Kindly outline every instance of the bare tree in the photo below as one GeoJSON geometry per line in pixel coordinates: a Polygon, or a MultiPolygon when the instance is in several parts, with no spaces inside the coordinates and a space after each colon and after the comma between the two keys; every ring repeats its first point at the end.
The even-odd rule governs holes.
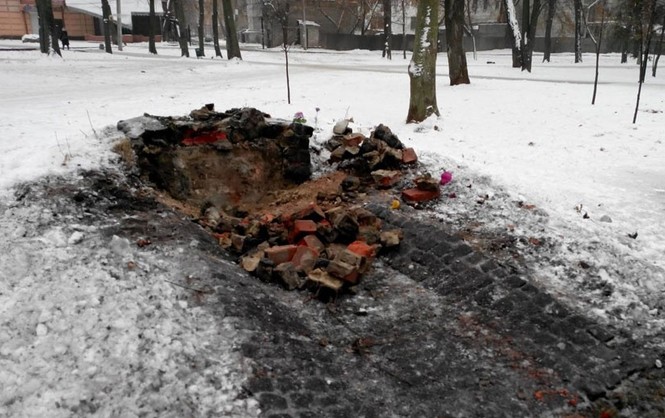
{"type": "Polygon", "coordinates": [[[518,68],[522,66],[522,52],[521,54],[522,36],[520,30],[515,8],[513,0],[503,0],[507,20],[512,42],[512,68],[518,68]]]}
{"type": "Polygon", "coordinates": [[[445,0],[444,7],[447,47],[447,51],[449,70],[450,85],[469,84],[470,82],[468,73],[466,57],[463,45],[464,23],[464,12],[465,0],[445,0]]]}
{"type": "Polygon", "coordinates": [[[112,54],[111,39],[111,22],[110,24],[111,9],[108,0],[101,0],[102,6],[103,25],[105,45],[105,52],[112,54]]]}
{"type": "Polygon", "coordinates": [[[663,21],[660,28],[660,35],[658,44],[653,61],[652,70],[652,76],[656,78],[657,67],[662,51],[663,44],[665,32],[665,10],[663,10],[663,21]]]}
{"type": "Polygon", "coordinates": [[[543,62],[550,62],[551,52],[551,43],[552,45],[551,37],[553,24],[553,20],[556,13],[557,0],[547,0],[547,12],[545,32],[544,45],[544,49],[543,62]]]}
{"type": "Polygon", "coordinates": [[[156,18],[155,13],[155,3],[154,5],[155,0],[149,0],[149,22],[148,26],[149,34],[149,52],[153,54],[157,54],[155,42],[155,22],[156,18]]]}
{"type": "Polygon", "coordinates": [[[213,42],[215,51],[215,55],[223,59],[223,56],[219,44],[219,31],[218,8],[218,0],[212,0],[212,20],[213,38],[213,42]]]}
{"type": "Polygon", "coordinates": [[[407,117],[407,123],[420,122],[433,114],[440,115],[437,104],[436,95],[436,69],[438,26],[438,0],[419,0],[418,5],[416,23],[414,51],[409,65],[410,89],[410,102],[407,117]]]}
{"type": "Polygon", "coordinates": [[[37,0],[36,4],[38,13],[40,44],[40,50],[42,53],[49,54],[51,50],[60,56],[61,55],[58,38],[56,33],[57,29],[55,25],[51,0],[37,0]]]}
{"type": "Polygon", "coordinates": [[[582,0],[574,0],[573,5],[574,3],[575,28],[574,47],[575,63],[579,63],[582,62],[582,51],[581,40],[584,33],[582,18],[583,12],[583,5],[582,0]]]}
{"type": "Polygon", "coordinates": [[[653,28],[655,22],[656,10],[656,0],[644,1],[642,5],[642,9],[641,18],[642,16],[641,33],[640,54],[641,58],[640,67],[639,84],[634,115],[633,118],[633,124],[637,123],[636,122],[639,106],[642,87],[644,82],[648,63],[648,56],[650,51],[653,28]],[[644,24],[645,20],[648,24],[644,24]]]}
{"type": "Polygon", "coordinates": [[[226,41],[227,57],[229,60],[235,58],[242,59],[238,40],[232,3],[231,0],[222,0],[225,27],[226,31],[226,41]]]}
{"type": "Polygon", "coordinates": [[[177,24],[176,26],[178,38],[179,45],[181,50],[181,56],[189,57],[188,38],[187,28],[184,10],[183,1],[185,0],[173,0],[173,4],[175,11],[175,15],[177,24]]]}
{"type": "Polygon", "coordinates": [[[200,56],[205,56],[204,35],[204,23],[205,13],[204,4],[204,0],[199,0],[198,3],[198,18],[199,16],[198,23],[198,28],[197,32],[198,38],[198,48],[199,50],[197,54],[197,58],[200,56]]]}
{"type": "MultiPolygon", "coordinates": [[[[596,54],[595,71],[594,86],[592,100],[592,105],[596,104],[595,103],[599,73],[599,60],[605,24],[605,0],[600,4],[601,12],[601,20],[599,28],[598,38],[596,38],[593,33],[590,29],[588,25],[586,25],[590,37],[594,43],[596,47],[596,54]]],[[[598,0],[591,5],[590,5],[588,9],[589,14],[592,8],[596,4],[598,0]]],[[[586,20],[588,23],[588,18],[586,20]]]]}
{"type": "Polygon", "coordinates": [[[391,49],[392,27],[392,4],[391,0],[383,0],[383,14],[384,36],[384,46],[383,50],[382,57],[386,58],[391,59],[391,49]]]}
{"type": "Polygon", "coordinates": [[[530,0],[522,0],[522,29],[521,48],[522,56],[521,60],[522,64],[521,68],[531,73],[533,51],[535,44],[535,34],[538,20],[542,7],[541,0],[534,0],[532,5],[530,0]]]}

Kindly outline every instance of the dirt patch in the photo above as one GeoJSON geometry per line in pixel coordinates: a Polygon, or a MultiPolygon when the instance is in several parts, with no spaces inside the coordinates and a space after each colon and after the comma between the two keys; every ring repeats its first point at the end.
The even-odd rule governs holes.
{"type": "Polygon", "coordinates": [[[380,199],[395,210],[404,202],[419,205],[439,197],[439,181],[428,175],[416,177],[412,168],[418,165],[415,151],[404,146],[388,127],[379,125],[369,138],[353,132],[342,122],[335,129],[335,135],[327,142],[332,170],[312,180],[309,141],[314,129],[301,123],[277,119],[255,109],[247,108],[216,112],[213,105],[207,105],[182,118],[146,116],[119,122],[117,127],[126,133],[136,158],[127,155],[127,146],[117,147],[127,161],[134,161],[141,177],[153,183],[159,191],[160,200],[192,217],[214,235],[222,246],[240,257],[239,261],[245,270],[266,281],[276,281],[290,289],[311,286],[318,294],[323,288],[334,296],[341,291],[354,287],[380,251],[398,246],[402,235],[400,230],[383,231],[379,218],[361,207],[366,203],[380,199]]]}

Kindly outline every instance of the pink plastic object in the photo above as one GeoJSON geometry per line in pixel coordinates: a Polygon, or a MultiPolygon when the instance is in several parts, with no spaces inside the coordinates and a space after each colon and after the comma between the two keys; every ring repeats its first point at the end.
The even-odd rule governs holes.
{"type": "Polygon", "coordinates": [[[446,185],[447,184],[451,181],[453,177],[451,172],[445,171],[444,171],[441,176],[440,184],[442,185],[446,185]]]}

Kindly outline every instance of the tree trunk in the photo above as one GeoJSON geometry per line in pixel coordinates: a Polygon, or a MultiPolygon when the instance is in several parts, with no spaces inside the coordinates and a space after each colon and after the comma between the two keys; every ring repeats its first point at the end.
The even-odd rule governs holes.
{"type": "Polygon", "coordinates": [[[383,0],[383,12],[384,34],[384,45],[382,57],[386,58],[391,59],[391,48],[392,26],[392,13],[391,0],[383,0]]]}
{"type": "Polygon", "coordinates": [[[438,0],[420,0],[418,4],[416,22],[414,49],[408,72],[410,79],[410,102],[407,117],[407,123],[421,122],[433,114],[440,115],[437,104],[436,95],[436,70],[438,23],[438,0]]]}
{"type": "Polygon", "coordinates": [[[602,39],[605,22],[605,5],[603,2],[602,7],[601,23],[599,31],[598,40],[596,44],[596,54],[595,73],[594,86],[592,100],[592,105],[596,104],[595,103],[599,73],[599,60],[600,52],[602,44],[602,39]]]}
{"type": "Polygon", "coordinates": [[[111,39],[111,25],[110,21],[111,11],[110,6],[107,0],[102,0],[102,6],[103,26],[105,45],[105,52],[111,54],[112,54],[111,39]]]}
{"type": "MultiPolygon", "coordinates": [[[[541,0],[533,0],[532,8],[528,14],[528,19],[525,19],[523,23],[523,31],[522,62],[522,69],[531,72],[532,66],[532,57],[535,44],[535,36],[541,5],[541,0]]],[[[525,5],[530,2],[527,0],[523,0],[525,5]]]]}
{"type": "Polygon", "coordinates": [[[290,82],[289,73],[288,50],[288,42],[287,38],[288,36],[286,23],[283,22],[282,26],[283,38],[283,49],[285,56],[285,70],[286,74],[287,96],[287,100],[288,104],[291,104],[290,97],[290,82]]]}
{"type": "Polygon", "coordinates": [[[175,15],[177,22],[177,30],[178,40],[181,51],[181,56],[189,57],[188,36],[185,23],[186,23],[183,2],[185,0],[173,0],[174,3],[175,15]]]}
{"type": "Polygon", "coordinates": [[[51,49],[56,53],[61,56],[59,44],[59,38],[57,35],[57,31],[53,14],[52,4],[50,0],[38,0],[36,3],[38,14],[40,45],[40,50],[42,53],[49,54],[51,49]]]}
{"type": "Polygon", "coordinates": [[[503,0],[511,39],[512,41],[512,68],[518,68],[522,66],[521,59],[521,35],[513,0],[503,0]]]}
{"type": "Polygon", "coordinates": [[[199,0],[198,5],[199,3],[199,10],[198,33],[199,54],[197,54],[197,59],[200,53],[201,57],[205,56],[204,35],[204,0],[199,0]]]}
{"type": "Polygon", "coordinates": [[[156,55],[157,53],[155,42],[155,9],[154,0],[149,0],[149,23],[148,27],[149,31],[149,52],[156,55]]]}
{"type": "MultiPolygon", "coordinates": [[[[642,57],[640,65],[640,69],[639,84],[634,115],[632,123],[635,125],[639,108],[640,99],[642,86],[645,79],[652,36],[653,30],[652,30],[655,23],[656,7],[656,0],[652,0],[650,4],[649,19],[647,26],[641,25],[642,29],[641,38],[646,40],[639,45],[643,45],[640,56],[642,57]]],[[[644,7],[648,6],[647,5],[646,1],[643,6],[644,7]]],[[[641,16],[645,16],[644,12],[641,16]]]]}
{"type": "Polygon", "coordinates": [[[467,66],[466,58],[463,45],[464,21],[464,12],[465,0],[445,0],[444,7],[447,47],[447,51],[449,70],[450,85],[468,84],[470,83],[467,66]]]}
{"type": "Polygon", "coordinates": [[[406,59],[406,33],[405,31],[406,21],[405,0],[402,0],[402,41],[403,59],[406,59]]]}
{"type": "Polygon", "coordinates": [[[582,19],[583,7],[582,0],[574,0],[574,8],[575,28],[574,47],[575,63],[582,63],[582,53],[581,38],[583,34],[582,23],[582,19]]]}
{"type": "Polygon", "coordinates": [[[551,52],[552,48],[551,47],[552,42],[551,37],[554,16],[556,12],[556,0],[548,0],[548,11],[546,21],[545,35],[544,44],[544,51],[543,62],[550,62],[551,52]]]}
{"type": "Polygon", "coordinates": [[[238,41],[232,5],[231,0],[222,0],[224,18],[226,33],[226,38],[227,58],[230,59],[235,58],[242,59],[238,41]]]}
{"type": "Polygon", "coordinates": [[[661,25],[661,32],[657,49],[653,63],[652,70],[652,76],[656,78],[657,67],[662,51],[662,47],[664,39],[665,31],[665,13],[663,16],[663,21],[661,25]]]}
{"type": "Polygon", "coordinates": [[[212,0],[212,20],[213,36],[213,40],[215,52],[215,56],[223,58],[223,56],[219,44],[219,30],[218,7],[218,0],[212,0]]]}

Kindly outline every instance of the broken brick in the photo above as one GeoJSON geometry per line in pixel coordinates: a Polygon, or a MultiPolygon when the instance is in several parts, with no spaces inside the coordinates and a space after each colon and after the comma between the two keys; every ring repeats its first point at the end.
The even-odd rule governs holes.
{"type": "Polygon", "coordinates": [[[248,272],[252,273],[256,271],[262,258],[264,257],[264,251],[257,251],[245,256],[241,258],[241,264],[242,268],[248,272]]]}
{"type": "Polygon", "coordinates": [[[297,270],[308,272],[313,269],[316,262],[318,256],[318,252],[308,247],[304,246],[298,246],[291,261],[291,262],[297,270]]]}
{"type": "Polygon", "coordinates": [[[361,241],[355,241],[348,245],[347,250],[361,257],[364,257],[368,259],[374,257],[375,253],[375,248],[365,242],[361,241]]]}
{"type": "Polygon", "coordinates": [[[269,248],[265,250],[266,257],[270,259],[275,265],[279,265],[282,263],[290,261],[293,257],[298,247],[294,245],[282,245],[280,246],[274,246],[269,248]]]}
{"type": "Polygon", "coordinates": [[[294,241],[302,236],[316,233],[317,229],[317,225],[314,221],[310,220],[295,220],[291,236],[291,241],[294,241]]]}
{"type": "Polygon", "coordinates": [[[405,164],[412,164],[417,162],[418,161],[416,153],[414,149],[412,148],[405,148],[402,152],[402,163],[405,164]]]}
{"type": "Polygon", "coordinates": [[[358,267],[349,264],[342,261],[337,260],[333,260],[327,265],[326,271],[331,275],[345,281],[349,282],[353,284],[357,283],[359,275],[358,267]]]}
{"type": "Polygon", "coordinates": [[[348,134],[343,136],[342,139],[342,144],[347,147],[359,147],[361,143],[365,140],[365,136],[363,134],[357,133],[353,134],[352,132],[352,134],[348,134]]]}
{"type": "Polygon", "coordinates": [[[415,188],[411,188],[402,191],[402,198],[407,201],[412,202],[421,202],[433,200],[439,197],[440,193],[439,191],[426,190],[422,190],[415,188]]]}
{"type": "Polygon", "coordinates": [[[397,183],[401,180],[401,172],[396,170],[378,170],[371,172],[372,177],[379,188],[387,188],[391,187],[397,183]]]}
{"type": "Polygon", "coordinates": [[[314,235],[306,235],[298,244],[298,245],[307,247],[313,250],[318,254],[325,250],[325,245],[314,235]]]}

